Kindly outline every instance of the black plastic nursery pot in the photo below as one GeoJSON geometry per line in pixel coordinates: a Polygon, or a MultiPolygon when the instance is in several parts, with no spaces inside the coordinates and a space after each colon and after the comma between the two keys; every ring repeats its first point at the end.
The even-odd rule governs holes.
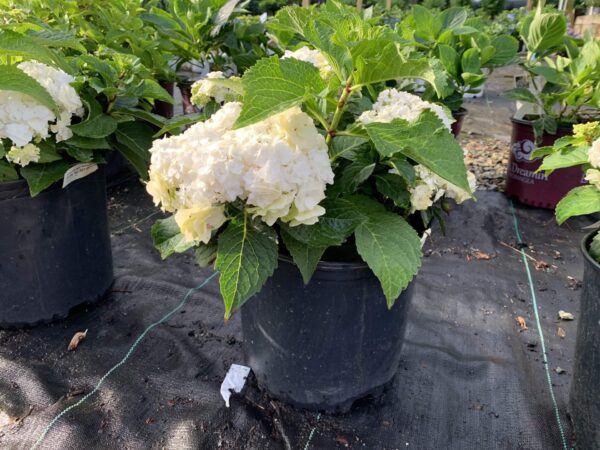
{"type": "Polygon", "coordinates": [[[596,231],[583,238],[581,248],[584,258],[584,273],[576,345],[576,349],[570,403],[571,414],[574,426],[577,449],[600,449],[600,284],[600,264],[593,259],[589,253],[589,247],[596,231]]]}
{"type": "Polygon", "coordinates": [[[455,121],[451,125],[451,130],[453,135],[457,138],[459,137],[465,117],[468,113],[467,109],[461,107],[459,110],[451,112],[455,121]]]}
{"type": "MultiPolygon", "coordinates": [[[[585,184],[584,175],[581,167],[573,167],[556,170],[549,176],[542,172],[536,172],[542,163],[542,157],[532,158],[532,153],[536,148],[534,133],[532,122],[512,118],[511,150],[508,164],[507,179],[505,190],[506,196],[515,197],[522,203],[543,208],[554,209],[557,204],[572,188],[585,184]]],[[[555,135],[544,133],[541,139],[541,146],[551,146],[558,138],[572,134],[572,128],[558,128],[555,135]]]]}
{"type": "Polygon", "coordinates": [[[65,317],[71,308],[80,304],[93,302],[101,298],[113,283],[112,256],[107,214],[105,173],[102,168],[91,174],[73,182],[63,189],[60,181],[32,199],[25,181],[0,183],[0,327],[26,326],[65,317]]]}
{"type": "MultiPolygon", "coordinates": [[[[174,105],[160,100],[156,100],[154,105],[153,112],[168,119],[172,118],[174,115],[174,105]]],[[[166,82],[164,81],[159,83],[172,97],[174,93],[175,82],[166,82]]]]}
{"type": "Polygon", "coordinates": [[[368,267],[361,263],[320,262],[309,284],[304,285],[300,272],[289,258],[280,255],[278,268],[260,292],[242,307],[241,313],[246,361],[256,376],[259,385],[272,396],[298,407],[331,412],[347,412],[356,400],[378,393],[393,379],[399,364],[409,304],[413,294],[413,283],[402,294],[389,311],[379,282],[368,267]]]}

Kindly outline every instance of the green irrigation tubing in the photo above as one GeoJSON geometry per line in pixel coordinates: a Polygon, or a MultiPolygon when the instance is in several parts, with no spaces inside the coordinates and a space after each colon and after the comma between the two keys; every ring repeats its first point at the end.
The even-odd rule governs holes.
{"type": "MultiPolygon", "coordinates": [[[[313,438],[314,434],[316,430],[316,426],[314,426],[311,430],[310,432],[307,440],[304,447],[304,450],[308,450],[311,442],[313,438]]],[[[316,418],[316,422],[318,423],[321,417],[321,414],[319,413],[316,418]]]]}
{"type": "Polygon", "coordinates": [[[562,422],[552,383],[548,357],[546,349],[544,336],[538,310],[537,298],[532,275],[527,257],[523,247],[523,242],[519,227],[518,219],[515,210],[513,201],[511,199],[510,204],[514,227],[519,246],[520,253],[525,267],[532,300],[532,304],[538,332],[541,344],[543,363],[545,371],[547,383],[559,432],[563,449],[569,450],[569,448],[562,422]]]}
{"type": "Polygon", "coordinates": [[[106,379],[116,370],[126,362],[147,334],[155,327],[166,321],[170,318],[180,309],[186,304],[191,294],[207,285],[212,279],[218,275],[218,272],[215,272],[201,283],[197,286],[188,290],[183,299],[176,307],[166,314],[159,320],[153,323],[146,328],[133,343],[123,358],[102,376],[92,391],[87,394],[76,403],[66,408],[54,417],[47,426],[30,449],[34,450],[41,444],[49,432],[54,426],[65,414],[81,405],[98,391],[106,379]]]}

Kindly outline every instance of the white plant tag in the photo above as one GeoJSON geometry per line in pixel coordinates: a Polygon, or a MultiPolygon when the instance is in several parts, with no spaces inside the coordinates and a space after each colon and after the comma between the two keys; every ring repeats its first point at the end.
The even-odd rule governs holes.
{"type": "Polygon", "coordinates": [[[236,364],[232,364],[221,385],[220,391],[221,395],[225,402],[227,409],[230,405],[229,401],[231,396],[231,390],[237,393],[241,393],[251,369],[246,366],[236,364]]]}
{"type": "Polygon", "coordinates": [[[64,176],[63,181],[62,187],[64,188],[73,182],[86,176],[94,172],[98,169],[98,165],[95,163],[81,163],[77,164],[66,171],[64,176]]]}

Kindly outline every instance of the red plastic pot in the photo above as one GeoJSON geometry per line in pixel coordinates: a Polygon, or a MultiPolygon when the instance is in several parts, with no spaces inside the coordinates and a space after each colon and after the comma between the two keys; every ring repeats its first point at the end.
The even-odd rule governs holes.
{"type": "MultiPolygon", "coordinates": [[[[174,115],[174,105],[166,102],[157,100],[154,105],[153,112],[159,115],[168,119],[172,118],[174,115]]],[[[174,92],[174,82],[160,82],[160,84],[172,97],[174,92]]]]}
{"type": "MultiPolygon", "coordinates": [[[[574,167],[556,170],[549,177],[542,172],[536,172],[542,162],[542,158],[532,158],[532,153],[537,147],[535,143],[534,131],[531,122],[512,118],[512,124],[511,151],[508,166],[507,180],[505,190],[507,196],[517,198],[521,203],[542,208],[554,209],[557,204],[572,188],[585,184],[584,173],[580,167],[574,167]]],[[[572,128],[559,128],[555,135],[544,133],[541,140],[541,146],[551,146],[558,138],[572,134],[572,128]]]]}
{"type": "Polygon", "coordinates": [[[457,139],[460,134],[465,116],[468,114],[468,110],[462,107],[458,110],[451,113],[455,121],[451,126],[452,133],[457,139]]]}

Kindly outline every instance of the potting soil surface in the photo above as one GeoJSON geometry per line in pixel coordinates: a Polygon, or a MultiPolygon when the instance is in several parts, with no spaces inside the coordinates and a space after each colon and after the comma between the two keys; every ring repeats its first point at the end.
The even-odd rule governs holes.
{"type": "Polygon", "coordinates": [[[213,273],[196,267],[192,254],[178,255],[162,262],[152,246],[149,231],[153,221],[160,217],[137,182],[131,181],[109,191],[116,281],[109,294],[95,305],[76,309],[66,320],[25,329],[0,331],[0,448],[28,449],[48,430],[38,448],[45,449],[327,449],[561,449],[574,442],[568,415],[568,399],[573,363],[583,260],[578,249],[583,227],[592,219],[575,220],[559,228],[550,212],[516,205],[516,215],[530,266],[548,358],[548,370],[558,413],[557,417],[548,380],[526,272],[518,246],[510,202],[498,192],[478,192],[478,202],[468,202],[450,215],[445,236],[436,227],[424,250],[426,255],[411,308],[402,360],[392,387],[381,398],[360,400],[346,415],[329,415],[295,409],[265,397],[251,379],[244,394],[234,396],[228,409],[219,395],[220,383],[231,363],[243,363],[242,338],[238,314],[225,324],[217,279],[190,296],[188,303],[171,318],[149,332],[125,362],[106,377],[99,389],[48,427],[54,417],[92,392],[101,377],[123,358],[138,336],[148,327],[180,303],[187,291],[213,273]],[[88,335],[73,352],[66,348],[74,333],[86,330],[88,335]],[[558,310],[573,313],[575,321],[559,321],[558,310]]]}

